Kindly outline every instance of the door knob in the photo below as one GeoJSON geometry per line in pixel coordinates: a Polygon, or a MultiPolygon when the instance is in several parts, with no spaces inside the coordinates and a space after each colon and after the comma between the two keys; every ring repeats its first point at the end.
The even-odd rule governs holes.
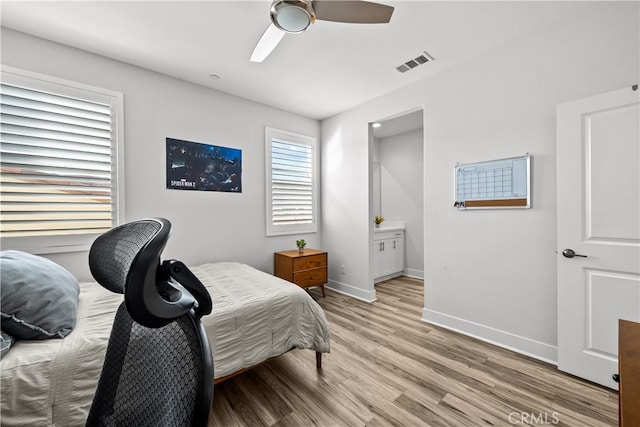
{"type": "Polygon", "coordinates": [[[567,258],[580,257],[587,257],[587,255],[583,255],[575,253],[575,251],[571,249],[566,249],[562,251],[562,255],[567,258]]]}

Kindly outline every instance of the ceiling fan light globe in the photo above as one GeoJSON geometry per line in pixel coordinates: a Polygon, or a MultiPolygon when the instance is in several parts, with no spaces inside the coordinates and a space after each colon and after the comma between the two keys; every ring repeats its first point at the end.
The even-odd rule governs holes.
{"type": "Polygon", "coordinates": [[[306,2],[301,0],[278,0],[273,2],[271,9],[271,19],[274,25],[281,30],[288,33],[300,33],[307,29],[315,20],[315,14],[311,6],[310,2],[306,2]]]}

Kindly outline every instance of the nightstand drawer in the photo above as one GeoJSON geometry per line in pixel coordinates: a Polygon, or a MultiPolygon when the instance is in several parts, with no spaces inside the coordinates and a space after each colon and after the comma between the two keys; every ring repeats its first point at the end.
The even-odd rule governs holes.
{"type": "Polygon", "coordinates": [[[327,269],[323,267],[322,268],[310,269],[293,273],[293,282],[299,286],[304,287],[322,285],[327,282],[327,269]]]}
{"type": "Polygon", "coordinates": [[[322,267],[327,267],[327,254],[320,254],[307,256],[303,256],[293,259],[293,271],[296,272],[304,270],[322,267]]]}

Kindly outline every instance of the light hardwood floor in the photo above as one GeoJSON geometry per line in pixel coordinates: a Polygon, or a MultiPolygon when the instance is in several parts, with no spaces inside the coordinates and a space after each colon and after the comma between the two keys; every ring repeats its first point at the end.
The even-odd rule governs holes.
{"type": "Polygon", "coordinates": [[[327,297],[322,299],[320,289],[311,289],[311,294],[325,310],[331,327],[331,353],[323,356],[323,370],[315,370],[315,353],[309,350],[294,350],[259,367],[215,386],[210,426],[464,426],[492,425],[497,426],[545,425],[572,426],[616,426],[618,415],[616,392],[562,373],[553,366],[518,354],[420,321],[423,304],[423,281],[402,276],[376,285],[378,301],[369,304],[327,290],[327,297]]]}

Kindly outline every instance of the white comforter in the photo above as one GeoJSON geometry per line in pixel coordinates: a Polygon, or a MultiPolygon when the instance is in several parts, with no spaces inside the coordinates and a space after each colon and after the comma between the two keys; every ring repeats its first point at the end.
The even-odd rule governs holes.
{"type": "Polygon", "coordinates": [[[242,369],[253,366],[271,357],[282,354],[293,348],[302,348],[325,352],[329,352],[329,334],[328,325],[323,310],[302,288],[276,277],[256,270],[244,264],[226,262],[222,263],[205,264],[191,269],[209,290],[213,303],[213,314],[203,318],[202,322],[207,332],[214,355],[214,370],[216,378],[222,377],[242,369]]]}
{"type": "MultiPolygon", "coordinates": [[[[122,301],[122,295],[111,293],[92,281],[81,285],[77,325],[73,332],[63,340],[18,341],[0,363],[1,406],[0,413],[2,426],[66,426],[84,425],[97,384],[116,308],[122,301]]],[[[203,264],[190,268],[209,290],[213,301],[213,313],[202,320],[214,354],[214,376],[219,378],[256,364],[294,348],[306,348],[321,352],[329,352],[329,329],[323,310],[306,292],[297,286],[243,264],[230,262],[203,264]]],[[[314,359],[310,358],[310,370],[314,367],[314,359]]]]}

